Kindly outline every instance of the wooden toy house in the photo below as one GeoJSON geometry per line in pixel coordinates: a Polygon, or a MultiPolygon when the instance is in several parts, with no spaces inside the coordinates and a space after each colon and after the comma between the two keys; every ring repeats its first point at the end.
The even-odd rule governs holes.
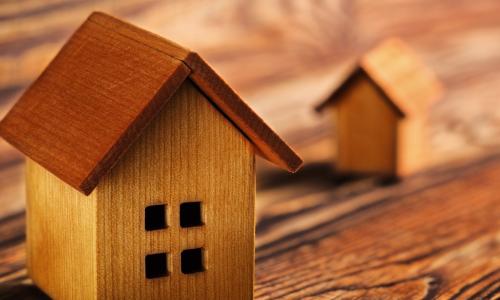
{"type": "Polygon", "coordinates": [[[29,274],[36,284],[54,299],[251,299],[253,294],[254,258],[255,153],[293,173],[302,164],[301,160],[239,97],[197,54],[160,37],[101,13],[93,13],[74,34],[42,74],[29,88],[0,124],[0,135],[27,156],[27,264],[29,274]]]}
{"type": "Polygon", "coordinates": [[[441,96],[442,86],[432,72],[422,65],[413,53],[402,41],[392,38],[385,41],[361,57],[355,68],[341,85],[324,101],[316,107],[317,111],[328,111],[332,115],[336,130],[335,142],[337,155],[336,168],[340,173],[371,173],[390,177],[403,175],[416,171],[425,165],[426,142],[424,132],[424,125],[430,105],[441,96]]]}

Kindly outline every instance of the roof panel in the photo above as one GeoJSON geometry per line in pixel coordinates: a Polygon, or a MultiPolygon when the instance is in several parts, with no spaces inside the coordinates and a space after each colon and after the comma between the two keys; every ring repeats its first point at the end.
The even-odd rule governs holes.
{"type": "Polygon", "coordinates": [[[167,40],[102,13],[93,13],[70,39],[42,74],[25,93],[0,124],[0,135],[24,153],[67,183],[88,195],[96,186],[100,178],[112,168],[186,78],[190,77],[209,97],[213,103],[252,143],[263,157],[290,171],[295,171],[303,162],[274,131],[268,127],[260,117],[195,53],[167,40]]]}
{"type": "Polygon", "coordinates": [[[182,62],[135,41],[114,33],[95,23],[87,21],[80,27],[46,69],[21,98],[1,123],[0,134],[20,150],[69,184],[87,194],[94,188],[100,175],[114,165],[118,159],[160,108],[189,74],[189,70],[182,62]]]}
{"type": "MultiPolygon", "coordinates": [[[[402,113],[407,116],[424,112],[433,102],[441,97],[443,88],[440,82],[436,77],[431,70],[426,67],[418,58],[409,47],[404,44],[401,40],[395,38],[391,38],[384,41],[361,57],[356,67],[349,76],[349,78],[361,72],[367,76],[375,84],[380,88],[383,93],[395,106],[402,113]]],[[[320,110],[336,100],[340,90],[339,86],[325,101],[318,105],[317,109],[320,110]]],[[[347,83],[347,79],[341,86],[347,83]]]]}
{"type": "Polygon", "coordinates": [[[442,95],[442,85],[430,69],[426,67],[408,46],[400,40],[395,38],[386,40],[363,56],[360,62],[361,67],[384,91],[388,96],[406,115],[423,112],[436,100],[442,95]]]}

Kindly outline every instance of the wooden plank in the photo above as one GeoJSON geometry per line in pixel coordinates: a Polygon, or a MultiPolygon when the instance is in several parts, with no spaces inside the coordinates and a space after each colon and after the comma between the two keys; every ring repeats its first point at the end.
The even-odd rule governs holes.
{"type": "Polygon", "coordinates": [[[0,215],[3,216],[18,212],[25,209],[25,179],[24,164],[22,158],[14,161],[6,163],[0,165],[0,197],[1,201],[0,208],[0,215]]]}
{"type": "MultiPolygon", "coordinates": [[[[259,195],[259,206],[256,255],[257,271],[255,294],[257,299],[280,298],[319,298],[342,297],[383,298],[403,296],[409,299],[436,298],[441,299],[466,299],[476,294],[485,299],[494,298],[498,275],[500,249],[498,245],[500,214],[496,189],[500,168],[500,154],[464,165],[448,166],[418,175],[393,186],[381,186],[365,181],[346,183],[335,188],[327,187],[332,182],[327,179],[319,190],[317,177],[329,168],[305,170],[310,173],[294,184],[294,190],[301,189],[303,194],[290,193],[290,187],[263,189],[259,195]]],[[[24,214],[1,220],[3,231],[1,257],[6,257],[5,266],[22,265],[24,260],[21,240],[13,239],[22,232],[24,214]]],[[[11,273],[7,271],[0,277],[18,292],[10,298],[33,294],[37,290],[28,285],[17,284],[25,277],[8,279],[11,273]]]]}
{"type": "Polygon", "coordinates": [[[258,225],[256,298],[329,298],[333,297],[370,299],[374,297],[387,298],[403,296],[407,299],[447,299],[454,295],[460,298],[477,293],[485,299],[493,298],[498,292],[492,287],[497,285],[500,248],[497,242],[500,237],[498,231],[500,212],[496,195],[497,179],[500,173],[499,155],[464,167],[443,169],[413,177],[397,185],[383,187],[359,193],[352,188],[345,187],[351,194],[343,195],[333,188],[302,196],[279,198],[275,193],[272,197],[276,204],[266,208],[266,226],[258,226],[264,221],[261,217],[258,225]],[[273,237],[265,242],[258,242],[267,235],[273,237]]]}

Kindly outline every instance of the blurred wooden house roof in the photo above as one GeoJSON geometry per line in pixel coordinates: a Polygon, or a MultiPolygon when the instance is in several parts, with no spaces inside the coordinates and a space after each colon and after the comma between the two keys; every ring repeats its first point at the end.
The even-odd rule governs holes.
{"type": "Polygon", "coordinates": [[[443,88],[440,82],[436,77],[431,70],[427,68],[404,42],[396,38],[391,38],[384,41],[374,48],[363,55],[342,84],[324,101],[315,108],[319,111],[339,100],[342,92],[357,78],[362,77],[371,80],[380,90],[385,97],[397,108],[399,112],[406,116],[424,112],[432,103],[441,97],[443,88]]]}

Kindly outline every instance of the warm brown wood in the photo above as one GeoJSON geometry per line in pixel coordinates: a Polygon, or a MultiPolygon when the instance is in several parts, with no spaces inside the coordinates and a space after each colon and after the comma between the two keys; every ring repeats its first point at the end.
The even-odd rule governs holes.
{"type": "MultiPolygon", "coordinates": [[[[307,2],[289,6],[276,3],[270,6],[266,1],[259,0],[245,3],[224,0],[217,4],[220,9],[214,10],[212,5],[191,0],[180,1],[110,1],[66,3],[59,0],[51,0],[51,5],[45,6],[35,2],[17,3],[0,3],[1,10],[8,8],[8,12],[2,13],[0,36],[2,44],[0,71],[0,117],[4,116],[27,85],[39,75],[69,37],[92,11],[99,10],[108,12],[198,51],[257,113],[309,161],[328,159],[332,152],[329,146],[329,118],[316,118],[310,109],[336,87],[351,62],[388,36],[400,36],[435,73],[447,89],[444,99],[435,105],[429,113],[428,133],[432,151],[425,158],[431,164],[482,154],[498,146],[497,133],[500,127],[500,119],[491,110],[499,97],[500,76],[497,71],[500,57],[495,37],[500,31],[497,20],[498,2],[494,0],[481,0],[471,4],[467,2],[455,3],[452,10],[446,2],[427,0],[411,0],[397,3],[382,1],[375,3],[363,0],[337,0],[319,3],[307,2]]],[[[0,160],[19,159],[11,146],[3,148],[0,142],[0,160]]]]}
{"type": "MultiPolygon", "coordinates": [[[[498,244],[500,220],[500,213],[497,187],[500,174],[500,156],[496,155],[464,166],[449,166],[412,177],[396,185],[382,187],[370,186],[369,182],[359,182],[335,188],[318,189],[318,183],[314,184],[315,193],[293,197],[285,196],[281,198],[275,193],[260,217],[257,227],[257,285],[255,293],[257,298],[278,298],[283,297],[297,299],[322,297],[328,299],[336,297],[347,299],[357,297],[364,299],[382,298],[429,299],[496,299],[498,295],[499,266],[500,248],[498,244]]],[[[312,187],[313,181],[304,180],[302,184],[312,187]]]]}
{"type": "Polygon", "coordinates": [[[188,49],[181,46],[172,41],[166,39],[160,36],[137,27],[133,25],[101,12],[93,12],[89,18],[89,20],[98,24],[111,31],[148,46],[160,52],[180,61],[185,61],[192,52],[188,49]]]}
{"type": "Polygon", "coordinates": [[[61,299],[251,299],[253,294],[255,222],[255,167],[253,146],[210,103],[189,79],[184,83],[155,120],[146,130],[118,164],[101,182],[91,195],[86,197],[35,163],[28,161],[27,245],[29,274],[36,284],[54,298],[61,299]],[[200,273],[181,274],[180,257],[182,250],[203,247],[206,270],[200,273]],[[180,228],[180,203],[201,200],[204,225],[200,227],[180,228]],[[169,275],[158,279],[147,279],[145,273],[145,255],[167,252],[169,275]],[[166,204],[168,228],[154,231],[145,231],[145,207],[155,204],[166,204]]]}
{"type": "Polygon", "coordinates": [[[96,241],[97,221],[96,217],[97,199],[96,194],[87,197],[68,185],[36,163],[28,159],[26,169],[27,204],[26,209],[27,267],[29,275],[33,281],[51,297],[57,299],[95,299],[97,294],[96,247],[96,241]]]}
{"type": "Polygon", "coordinates": [[[242,132],[255,146],[259,154],[270,161],[283,168],[293,172],[297,170],[302,164],[302,160],[289,147],[228,85],[198,54],[167,40],[117,19],[102,13],[94,13],[90,19],[111,30],[115,31],[132,39],[155,48],[171,56],[176,59],[183,61],[191,70],[190,77],[203,91],[209,98],[242,132]]]}
{"type": "Polygon", "coordinates": [[[442,96],[443,90],[442,85],[431,70],[423,64],[414,52],[402,41],[396,38],[391,38],[383,41],[373,49],[371,49],[361,56],[359,60],[344,82],[336,88],[328,98],[317,106],[317,110],[320,111],[329,105],[334,104],[342,98],[342,94],[346,88],[340,88],[345,85],[350,85],[350,78],[359,76],[360,72],[369,78],[394,105],[399,111],[407,117],[422,115],[427,113],[430,106],[442,96]]]}
{"type": "MultiPolygon", "coordinates": [[[[304,170],[291,177],[276,171],[270,165],[258,159],[258,207],[257,255],[262,255],[267,248],[273,251],[276,264],[259,260],[257,264],[257,285],[266,287],[265,293],[260,291],[257,298],[271,298],[288,293],[287,280],[300,270],[336,274],[335,265],[344,266],[347,262],[338,257],[351,257],[352,248],[341,248],[345,241],[359,246],[354,259],[357,267],[350,266],[354,273],[366,266],[397,260],[396,255],[424,254],[422,247],[428,246],[427,259],[411,263],[393,263],[394,270],[358,271],[359,281],[336,291],[322,291],[314,282],[325,284],[330,278],[317,276],[317,281],[309,280],[308,284],[317,292],[313,299],[358,296],[368,298],[423,299],[429,286],[438,299],[498,298],[497,288],[498,272],[490,271],[499,265],[493,260],[499,256],[494,218],[481,217],[498,209],[498,203],[486,207],[484,198],[478,198],[483,182],[476,183],[472,197],[461,197],[458,187],[442,206],[431,197],[410,201],[394,194],[395,190],[373,186],[370,181],[340,182],[331,179],[327,164],[332,154],[331,118],[319,117],[310,109],[337,86],[350,62],[387,36],[401,36],[446,85],[447,94],[429,112],[426,130],[431,147],[426,159],[434,164],[481,154],[499,148],[500,116],[495,109],[500,98],[500,53],[498,45],[500,4],[497,0],[453,1],[418,0],[390,1],[343,0],[337,1],[213,1],[201,2],[197,0],[161,1],[126,0],[122,1],[0,1],[0,117],[4,116],[27,85],[39,75],[70,35],[93,10],[106,11],[197,50],[202,56],[252,108],[297,150],[307,163],[304,170]],[[470,239],[459,241],[441,234],[436,218],[450,221],[446,225],[459,226],[470,239]],[[379,231],[389,234],[402,222],[414,222],[413,226],[394,237],[394,244],[380,239],[379,231]],[[376,241],[388,243],[386,257],[376,257],[367,252],[376,241]],[[372,218],[380,209],[389,222],[370,232],[372,218]],[[408,269],[431,273],[430,277],[405,281],[408,269]],[[313,253],[319,248],[330,247],[333,253],[346,249],[333,259],[313,253]],[[343,226],[325,228],[324,222],[343,215],[343,226]],[[294,238],[294,256],[282,256],[294,238]],[[426,206],[435,217],[431,219],[419,210],[426,206]],[[373,277],[389,284],[373,287],[373,277]],[[333,243],[329,233],[335,233],[341,240],[333,243]],[[424,225],[436,230],[419,230],[424,225]],[[396,203],[397,207],[388,211],[387,207],[396,203]],[[364,227],[364,234],[353,235],[364,227]],[[379,201],[389,196],[390,201],[379,201]],[[468,217],[470,208],[475,213],[468,217]]],[[[24,178],[20,154],[9,145],[0,142],[0,299],[43,299],[43,294],[27,279],[24,267],[24,178]]],[[[428,173],[395,188],[400,192],[415,192],[420,187],[436,186],[447,180],[467,181],[455,168],[439,171],[433,177],[428,173]]],[[[478,181],[483,180],[481,166],[469,170],[478,181]]]]}
{"type": "Polygon", "coordinates": [[[111,32],[91,21],[86,21],[71,38],[44,72],[26,92],[0,124],[0,135],[18,149],[70,185],[86,194],[90,193],[96,186],[100,177],[114,165],[188,75],[190,71],[184,64],[145,45],[111,32]]]}
{"type": "Polygon", "coordinates": [[[247,138],[256,146],[257,152],[266,159],[287,170],[294,172],[298,170],[302,164],[302,160],[297,154],[290,150],[289,146],[273,131],[269,128],[259,116],[253,112],[251,108],[244,102],[239,97],[208,65],[198,54],[192,54],[187,58],[186,62],[193,71],[190,77],[208,96],[226,116],[240,128],[247,138]]]}
{"type": "Polygon", "coordinates": [[[398,111],[374,83],[361,73],[353,78],[338,96],[339,100],[333,105],[329,106],[330,113],[336,133],[333,144],[334,169],[343,174],[376,174],[386,176],[405,176],[429,167],[426,157],[431,151],[426,130],[428,119],[425,114],[417,115],[403,116],[398,111]]]}
{"type": "Polygon", "coordinates": [[[413,115],[412,117],[400,119],[397,126],[397,145],[396,143],[397,155],[396,159],[397,170],[396,174],[399,176],[405,176],[425,169],[426,168],[430,167],[429,162],[427,158],[432,152],[430,140],[430,136],[427,131],[429,124],[429,120],[427,114],[421,115],[413,115]]]}
{"type": "Polygon", "coordinates": [[[335,111],[334,119],[337,132],[335,137],[336,155],[335,165],[338,171],[345,173],[381,174],[387,176],[405,176],[428,166],[425,157],[429,152],[430,143],[424,131],[431,104],[441,96],[442,88],[434,74],[421,63],[413,52],[401,40],[393,38],[384,41],[379,45],[362,56],[357,66],[326,100],[320,103],[315,109],[320,112],[327,108],[335,111]]]}
{"type": "MultiPolygon", "coordinates": [[[[330,179],[317,180],[328,175],[329,167],[307,168],[300,180],[289,178],[285,180],[289,187],[271,185],[259,192],[256,254],[257,272],[255,294],[256,299],[297,298],[330,298],[335,296],[346,298],[359,297],[363,299],[380,298],[433,299],[495,299],[497,295],[500,248],[496,242],[499,238],[500,214],[498,207],[497,187],[500,174],[500,156],[496,155],[463,165],[448,166],[423,173],[391,186],[379,186],[371,180],[349,182],[332,187],[330,179]]],[[[1,286],[12,292],[6,299],[12,299],[41,294],[27,280],[24,286],[18,283],[25,278],[22,269],[24,259],[23,240],[24,214],[15,214],[0,221],[2,247],[0,253],[3,269],[1,286]]]]}
{"type": "Polygon", "coordinates": [[[337,156],[335,168],[342,173],[349,173],[380,174],[390,176],[398,171],[397,157],[399,153],[397,149],[398,135],[398,123],[401,117],[391,104],[383,99],[383,95],[379,91],[370,81],[361,77],[342,94],[343,99],[329,109],[334,110],[337,131],[336,148],[337,156]]]}
{"type": "Polygon", "coordinates": [[[430,106],[442,96],[442,85],[431,70],[421,62],[417,55],[402,40],[395,38],[385,40],[361,57],[360,62],[360,66],[379,87],[385,92],[387,96],[406,116],[427,114],[430,106]]]}
{"type": "Polygon", "coordinates": [[[97,294],[99,299],[251,299],[253,295],[255,219],[254,215],[255,183],[254,150],[252,146],[207,100],[188,80],[165,108],[158,118],[146,131],[118,165],[101,183],[96,189],[97,203],[97,243],[98,289],[97,294]],[[144,255],[167,251],[169,262],[170,276],[152,280],[145,278],[144,255]],[[153,204],[167,204],[168,229],[144,232],[144,207],[153,204]],[[204,225],[200,227],[180,228],[179,203],[201,200],[204,225]],[[205,272],[185,275],[181,273],[180,256],[183,249],[204,248],[205,272]]]}
{"type": "Polygon", "coordinates": [[[64,181],[87,195],[97,186],[100,178],[112,168],[190,73],[193,80],[258,149],[259,154],[289,171],[296,171],[303,162],[275,132],[256,114],[237,95],[199,56],[169,41],[102,13],[93,13],[71,38],[44,72],[26,92],[0,124],[0,135],[25,154],[52,172],[64,181]]]}

